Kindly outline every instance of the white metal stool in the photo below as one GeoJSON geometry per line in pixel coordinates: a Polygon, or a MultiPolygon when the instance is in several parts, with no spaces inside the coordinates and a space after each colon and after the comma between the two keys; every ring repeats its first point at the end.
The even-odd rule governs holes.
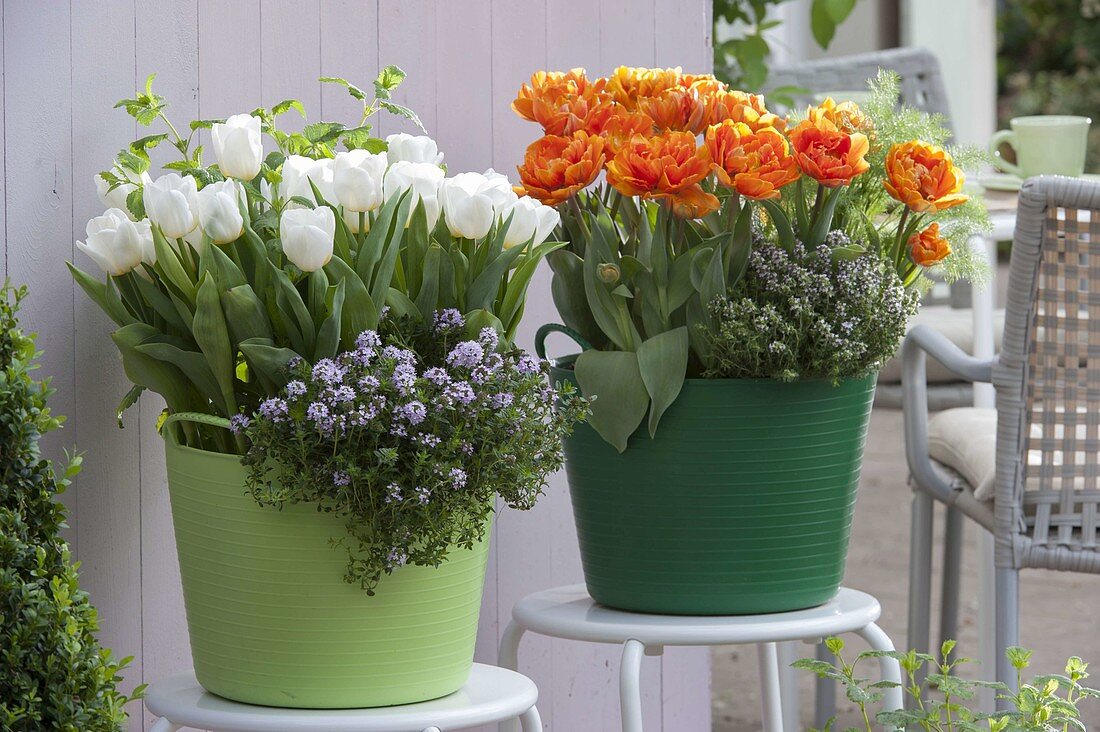
{"type": "Polygon", "coordinates": [[[542,724],[536,707],[537,689],[532,680],[514,671],[475,663],[469,679],[463,688],[451,695],[423,703],[367,709],[317,710],[276,708],[248,705],[224,699],[205,691],[198,683],[192,673],[186,673],[149,685],[145,699],[147,708],[160,718],[149,732],[174,732],[185,726],[221,732],[441,732],[518,718],[525,732],[541,732],[542,724]]]}
{"type": "MultiPolygon", "coordinates": [[[[693,646],[758,644],[763,705],[762,718],[764,732],[783,732],[798,729],[798,719],[783,721],[777,643],[792,641],[817,641],[827,636],[855,632],[877,650],[895,650],[889,638],[875,623],[882,611],[877,599],[860,591],[843,588],[826,604],[806,610],[756,616],[687,616],[653,615],[620,611],[597,605],[581,584],[551,589],[528,595],[516,604],[500,645],[499,664],[505,668],[518,669],[518,647],[523,634],[528,631],[551,637],[591,642],[623,644],[620,672],[620,701],[623,732],[642,732],[642,710],[640,688],[641,662],[643,655],[660,655],[664,646],[693,646]]],[[[901,670],[897,660],[883,656],[879,661],[883,680],[901,683],[901,670]]],[[[886,689],[884,701],[888,709],[902,709],[902,689],[886,689]]],[[[504,724],[501,730],[515,730],[514,725],[504,724]]]]}

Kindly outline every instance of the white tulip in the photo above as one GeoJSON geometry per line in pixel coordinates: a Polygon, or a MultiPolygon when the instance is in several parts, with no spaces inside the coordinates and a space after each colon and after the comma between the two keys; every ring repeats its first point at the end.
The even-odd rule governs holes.
{"type": "Polygon", "coordinates": [[[520,198],[502,212],[500,217],[502,222],[511,218],[504,240],[504,247],[508,248],[532,242],[532,246],[537,246],[548,238],[560,221],[560,215],[555,208],[543,204],[532,198],[524,196],[520,198]]]}
{"type": "Polygon", "coordinates": [[[151,181],[148,173],[144,172],[137,176],[127,171],[126,176],[131,182],[121,184],[112,189],[109,182],[97,173],[94,177],[95,184],[100,200],[109,208],[116,208],[128,213],[132,219],[127,204],[127,200],[130,194],[138,188],[138,184],[144,185],[151,181]]]}
{"type": "Polygon", "coordinates": [[[436,165],[429,163],[399,162],[390,165],[385,175],[383,183],[383,193],[386,200],[407,190],[413,191],[410,209],[410,220],[418,203],[423,203],[427,217],[428,229],[434,228],[440,212],[439,188],[445,176],[443,170],[436,165]]]}
{"type": "Polygon", "coordinates": [[[280,185],[280,195],[285,202],[292,197],[301,197],[311,201],[316,201],[310,181],[314,184],[326,202],[335,204],[336,200],[333,185],[333,161],[329,159],[316,160],[298,155],[291,155],[286,158],[282,166],[282,181],[280,185]]]}
{"type": "Polygon", "coordinates": [[[147,215],[153,223],[160,227],[166,238],[179,238],[192,231],[196,227],[197,188],[195,179],[189,176],[184,177],[174,173],[169,173],[145,184],[143,191],[143,200],[147,215]]]}
{"type": "Polygon", "coordinates": [[[398,162],[427,163],[438,165],[443,161],[444,155],[438,151],[437,143],[431,138],[427,136],[415,136],[404,133],[399,133],[387,136],[388,151],[387,156],[390,164],[398,162]]]}
{"type": "Polygon", "coordinates": [[[349,212],[363,212],[375,210],[383,203],[382,184],[387,165],[387,156],[382,154],[373,154],[365,150],[356,150],[337,153],[333,165],[333,184],[336,200],[349,212]]]}
{"type": "Polygon", "coordinates": [[[444,180],[440,187],[440,197],[447,226],[453,236],[471,239],[478,239],[485,236],[491,227],[494,219],[493,199],[488,195],[479,191],[488,184],[486,176],[476,173],[462,173],[452,178],[444,180]]]}
{"type": "Polygon", "coordinates": [[[512,184],[506,176],[490,168],[484,172],[485,184],[479,192],[489,195],[493,200],[494,210],[498,215],[518,199],[512,184]]]}
{"type": "MultiPolygon", "coordinates": [[[[142,261],[151,267],[155,264],[157,260],[154,240],[151,228],[151,222],[147,219],[142,219],[134,223],[141,241],[142,253],[142,261]]],[[[148,279],[149,275],[141,267],[137,267],[136,271],[140,274],[148,279]]]]}
{"type": "Polygon", "coordinates": [[[301,208],[284,210],[280,223],[280,236],[283,250],[289,260],[304,272],[310,272],[320,269],[332,258],[336,223],[332,209],[326,206],[321,206],[315,209],[301,208]]]}
{"type": "Polygon", "coordinates": [[[219,168],[223,175],[244,180],[252,180],[258,175],[263,159],[263,149],[261,137],[261,119],[244,113],[228,117],[225,123],[214,124],[211,129],[211,139],[219,168]]]}
{"type": "Polygon", "coordinates": [[[210,183],[198,192],[197,197],[199,224],[202,230],[214,243],[221,245],[234,241],[240,237],[243,232],[243,219],[239,205],[243,197],[243,189],[239,182],[227,180],[222,182],[210,183]]]}
{"type": "MultiPolygon", "coordinates": [[[[351,233],[356,234],[360,233],[360,212],[343,209],[343,219],[348,228],[351,233]]],[[[363,214],[363,228],[362,233],[369,232],[371,224],[369,214],[363,214]]]]}
{"type": "Polygon", "coordinates": [[[142,262],[144,253],[142,235],[138,227],[122,209],[110,208],[102,215],[91,219],[86,226],[87,242],[76,241],[77,247],[97,263],[103,271],[114,276],[119,276],[131,271],[142,262]]]}

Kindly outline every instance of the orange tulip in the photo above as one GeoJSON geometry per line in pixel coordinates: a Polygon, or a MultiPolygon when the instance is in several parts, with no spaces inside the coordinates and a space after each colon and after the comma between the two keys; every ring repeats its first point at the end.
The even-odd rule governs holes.
{"type": "Polygon", "coordinates": [[[767,110],[762,96],[734,90],[727,90],[711,95],[708,99],[708,108],[707,117],[710,125],[718,124],[727,120],[744,123],[754,130],[771,127],[781,132],[786,131],[787,120],[767,110]]]}
{"type": "Polygon", "coordinates": [[[869,146],[867,137],[861,133],[845,133],[827,119],[807,120],[800,123],[790,134],[791,143],[799,166],[804,173],[826,187],[833,188],[850,183],[852,179],[866,171],[870,167],[865,159],[869,146]]]}
{"type": "Polygon", "coordinates": [[[683,74],[680,79],[680,86],[694,90],[704,97],[728,91],[729,86],[710,74],[683,74]]]}
{"type": "Polygon", "coordinates": [[[622,146],[636,136],[650,137],[654,132],[654,122],[650,117],[639,112],[627,112],[620,109],[619,112],[611,116],[599,131],[605,142],[605,148],[609,156],[613,156],[622,146]]]}
{"type": "Polygon", "coordinates": [[[517,168],[521,183],[521,190],[516,191],[522,195],[529,195],[548,205],[558,205],[594,181],[604,165],[604,142],[601,137],[578,131],[569,136],[547,135],[531,144],[526,151],[523,164],[517,168]]]}
{"type": "Polygon", "coordinates": [[[885,163],[887,178],[884,185],[889,194],[915,212],[938,211],[965,203],[969,198],[966,194],[960,193],[965,179],[963,172],[955,166],[949,154],[943,148],[916,140],[895,145],[888,152],[885,163]]]}
{"type": "Polygon", "coordinates": [[[566,72],[538,72],[532,76],[530,84],[524,84],[512,104],[513,110],[523,118],[539,123],[547,134],[560,135],[569,135],[578,130],[592,131],[601,127],[614,112],[613,103],[604,90],[606,79],[588,80],[583,69],[577,68],[566,72]]]}
{"type": "Polygon", "coordinates": [[[923,231],[913,234],[908,241],[910,257],[916,264],[927,267],[935,264],[941,261],[951,254],[951,248],[947,240],[939,235],[939,224],[934,222],[923,231]]]}
{"type": "Polygon", "coordinates": [[[663,91],[658,96],[640,97],[637,101],[637,110],[649,117],[657,128],[663,130],[688,131],[699,135],[707,126],[707,105],[705,99],[694,89],[677,87],[663,91]]]}
{"type": "Polygon", "coordinates": [[[607,181],[624,195],[648,198],[672,197],[698,183],[709,173],[711,165],[710,155],[705,147],[697,146],[693,133],[676,131],[648,138],[637,136],[621,148],[607,164],[607,181]]]}
{"type": "Polygon", "coordinates": [[[682,75],[680,68],[660,69],[639,68],[622,66],[615,69],[612,75],[607,81],[607,90],[616,102],[631,112],[637,107],[638,99],[655,96],[666,90],[681,85],[682,75]]]}
{"type": "Polygon", "coordinates": [[[720,201],[714,194],[704,191],[701,185],[697,183],[696,184],[683,189],[676,194],[666,197],[673,214],[678,217],[688,219],[702,218],[715,211],[720,207],[720,201]]]}
{"type": "Polygon", "coordinates": [[[831,97],[827,97],[818,107],[809,107],[807,111],[807,118],[816,124],[823,119],[827,120],[844,132],[850,134],[857,132],[869,134],[873,131],[873,123],[854,102],[844,101],[838,104],[831,97]]]}
{"type": "Polygon", "coordinates": [[[714,168],[722,185],[735,190],[745,197],[756,200],[780,198],[780,188],[798,179],[800,174],[797,162],[790,153],[787,141],[782,134],[773,128],[766,127],[754,132],[747,124],[727,120],[706,129],[705,144],[713,160],[714,168]]]}

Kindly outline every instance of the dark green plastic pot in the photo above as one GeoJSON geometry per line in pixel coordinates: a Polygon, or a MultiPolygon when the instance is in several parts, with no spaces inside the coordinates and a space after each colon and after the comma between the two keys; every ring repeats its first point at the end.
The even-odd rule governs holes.
{"type": "MultiPolygon", "coordinates": [[[[626,451],[620,454],[586,424],[565,440],[566,468],[587,588],[596,602],[619,609],[662,614],[726,615],[780,612],[817,606],[833,598],[842,581],[864,445],[875,386],[875,376],[839,383],[813,379],[790,383],[751,379],[687,379],[679,397],[664,415],[653,440],[644,425],[632,436],[626,451]]],[[[569,358],[556,361],[551,369],[552,379],[575,381],[569,358]]]]}

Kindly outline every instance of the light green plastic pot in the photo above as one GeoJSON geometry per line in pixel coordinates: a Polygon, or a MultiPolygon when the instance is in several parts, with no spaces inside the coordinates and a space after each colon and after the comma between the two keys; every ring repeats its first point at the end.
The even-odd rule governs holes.
{"type": "MultiPolygon", "coordinates": [[[[864,446],[875,385],[875,376],[839,383],[813,379],[788,383],[762,379],[689,379],[661,420],[655,439],[650,439],[645,423],[631,438],[627,450],[620,454],[585,423],[565,440],[566,467],[587,589],[599,603],[621,609],[662,614],[727,615],[781,612],[816,606],[832,599],[842,582],[864,446]]],[[[550,371],[553,381],[574,381],[572,358],[559,359],[550,371]]]]}
{"type": "MultiPolygon", "coordinates": [[[[471,668],[487,558],[488,538],[472,550],[456,549],[439,568],[404,566],[382,580],[374,596],[344,581],[347,552],[330,544],[347,533],[341,520],[303,503],[278,509],[260,506],[245,492],[245,471],[238,457],[180,446],[175,437],[176,427],[166,423],[163,428],[173,520],[195,673],[202,687],[215,694],[244,703],[293,708],[362,708],[413,703],[444,696],[464,686],[471,668]]],[[[217,424],[219,419],[198,414],[197,420],[217,424]]]]}

